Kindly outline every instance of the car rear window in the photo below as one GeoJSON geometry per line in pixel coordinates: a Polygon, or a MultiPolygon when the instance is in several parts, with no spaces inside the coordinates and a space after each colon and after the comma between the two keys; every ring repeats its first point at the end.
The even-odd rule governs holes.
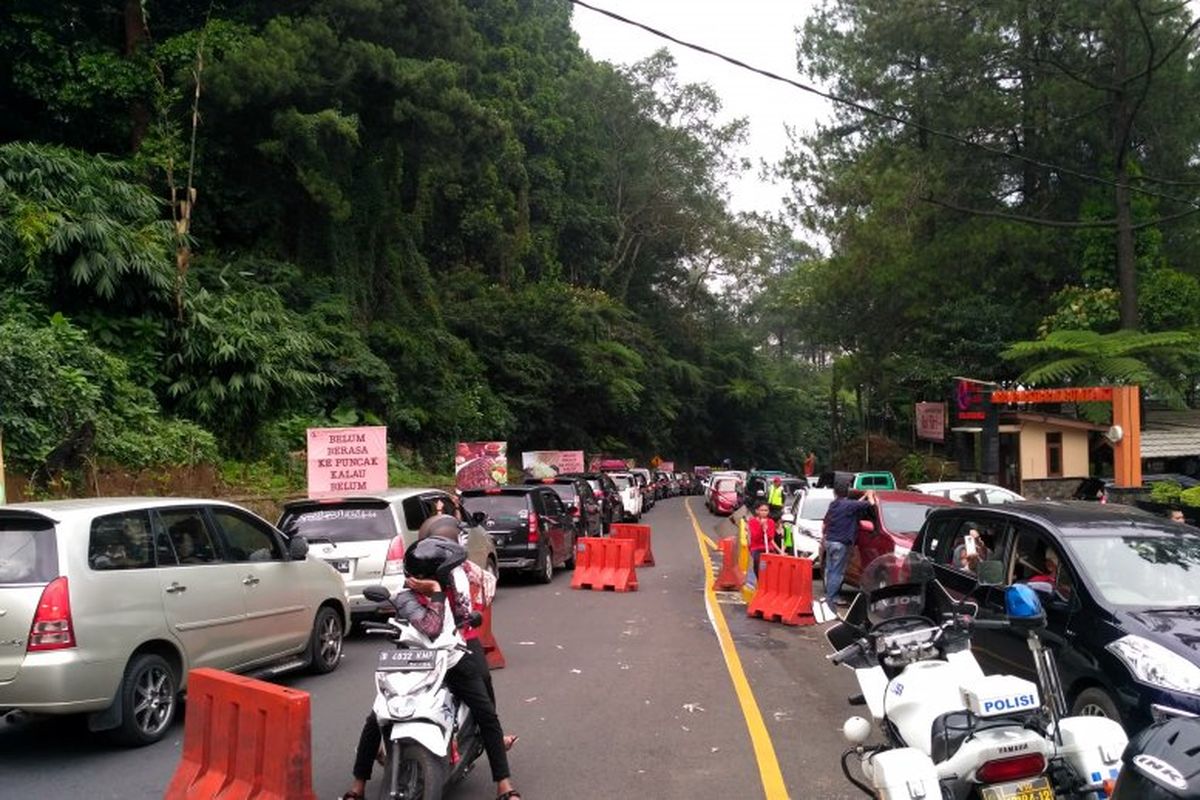
{"type": "Polygon", "coordinates": [[[913,503],[881,502],[880,506],[883,517],[884,527],[890,532],[900,534],[915,534],[922,526],[928,513],[938,506],[913,503]]]}
{"type": "Polygon", "coordinates": [[[830,504],[833,498],[819,497],[810,497],[803,500],[801,504],[800,517],[807,520],[823,520],[830,504]]]}
{"type": "Polygon", "coordinates": [[[499,523],[524,521],[528,516],[526,494],[496,494],[494,495],[466,496],[462,498],[464,506],[468,512],[473,513],[482,512],[489,518],[499,523]]]}
{"type": "Polygon", "coordinates": [[[613,481],[620,491],[630,488],[630,479],[625,476],[612,476],[613,481]]]}
{"type": "Polygon", "coordinates": [[[288,535],[300,534],[309,540],[325,540],[335,543],[380,540],[389,540],[397,534],[395,520],[387,503],[381,501],[377,504],[331,504],[315,506],[304,506],[285,511],[279,526],[288,535]]]}
{"type": "Polygon", "coordinates": [[[570,505],[574,503],[577,495],[576,489],[573,484],[553,484],[551,487],[565,504],[570,505]]]}
{"type": "Polygon", "coordinates": [[[45,584],[59,575],[56,534],[53,523],[49,520],[44,521],[28,517],[0,517],[0,585],[32,584],[45,584]]]}

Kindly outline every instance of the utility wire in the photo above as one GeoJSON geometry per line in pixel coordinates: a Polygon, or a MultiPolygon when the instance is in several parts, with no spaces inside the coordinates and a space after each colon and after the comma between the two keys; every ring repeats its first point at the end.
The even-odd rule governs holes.
{"type": "Polygon", "coordinates": [[[680,39],[661,30],[581,0],[566,0],[571,3],[625,24],[641,29],[655,36],[687,48],[722,60],[739,68],[791,86],[869,115],[921,131],[934,136],[1005,158],[1019,161],[1091,182],[1115,188],[1123,188],[1133,193],[1184,204],[1200,211],[1200,202],[1139,187],[1077,170],[971,140],[953,133],[925,125],[816,88],[802,82],[750,64],[707,47],[680,39]]]}

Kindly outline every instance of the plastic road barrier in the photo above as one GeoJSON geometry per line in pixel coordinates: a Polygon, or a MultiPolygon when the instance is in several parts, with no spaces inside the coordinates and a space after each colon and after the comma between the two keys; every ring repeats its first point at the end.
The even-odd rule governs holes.
{"type": "Polygon", "coordinates": [[[492,605],[483,606],[482,613],[483,620],[479,629],[479,637],[485,653],[487,663],[490,669],[503,669],[506,664],[505,658],[496,640],[492,630],[492,605]]]}
{"type": "Polygon", "coordinates": [[[786,625],[815,625],[813,610],[812,565],[808,559],[765,553],[761,557],[756,591],[747,608],[747,615],[759,617],[769,621],[778,621],[786,625]]]}
{"type": "Polygon", "coordinates": [[[721,539],[719,543],[722,556],[722,562],[720,571],[714,581],[714,589],[719,590],[738,590],[745,582],[745,575],[738,566],[737,545],[737,539],[731,536],[721,539]]]}
{"type": "Polygon", "coordinates": [[[164,795],[164,800],[315,800],[312,784],[310,694],[210,668],[200,668],[190,671],[182,759],[164,795]]]}
{"type": "Polygon", "coordinates": [[[635,591],[639,588],[634,564],[635,542],[630,539],[586,537],[578,540],[575,567],[571,585],[573,589],[612,590],[619,592],[635,591]]]}
{"type": "Polygon", "coordinates": [[[650,525],[615,523],[611,527],[611,536],[620,539],[632,539],[635,543],[635,566],[655,566],[655,561],[651,546],[652,529],[650,525]]]}

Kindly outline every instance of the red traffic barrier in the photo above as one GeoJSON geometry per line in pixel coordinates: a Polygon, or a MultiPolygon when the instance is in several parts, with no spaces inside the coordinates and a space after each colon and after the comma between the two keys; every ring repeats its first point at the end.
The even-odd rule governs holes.
{"type": "Polygon", "coordinates": [[[600,591],[610,589],[618,592],[637,591],[638,584],[634,562],[634,541],[628,539],[585,537],[577,541],[576,564],[571,585],[573,589],[588,589],[600,591]]]}
{"type": "Polygon", "coordinates": [[[745,582],[745,577],[738,565],[737,544],[737,537],[725,537],[720,540],[719,544],[722,556],[722,562],[720,571],[714,581],[714,588],[718,590],[738,590],[745,582]]]}
{"type": "Polygon", "coordinates": [[[635,557],[635,566],[655,566],[655,561],[651,546],[651,539],[652,531],[651,526],[647,525],[622,523],[613,523],[611,527],[611,536],[620,539],[630,539],[634,541],[635,557]]]}
{"type": "Polygon", "coordinates": [[[747,616],[757,616],[769,621],[778,621],[786,625],[815,624],[813,612],[812,563],[808,559],[765,553],[761,556],[755,594],[747,608],[747,616]]]}
{"type": "Polygon", "coordinates": [[[164,795],[164,800],[316,800],[312,785],[310,694],[210,668],[196,668],[189,673],[182,759],[164,795]]]}
{"type": "Polygon", "coordinates": [[[487,663],[490,669],[503,669],[506,664],[505,658],[496,640],[492,630],[492,605],[483,606],[482,613],[483,620],[479,628],[479,638],[484,650],[487,663]]]}

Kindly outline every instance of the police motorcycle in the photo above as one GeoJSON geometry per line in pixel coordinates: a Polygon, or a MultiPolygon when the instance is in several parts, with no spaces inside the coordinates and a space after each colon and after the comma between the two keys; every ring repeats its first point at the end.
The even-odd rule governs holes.
{"type": "Polygon", "coordinates": [[[1125,750],[1122,767],[1110,800],[1180,800],[1200,798],[1200,717],[1175,717],[1153,724],[1134,736],[1125,750]]]}
{"type": "MultiPolygon", "coordinates": [[[[383,731],[385,761],[380,800],[440,800],[445,787],[464,779],[484,750],[481,734],[467,706],[458,701],[443,683],[447,671],[469,652],[459,628],[479,625],[483,618],[475,611],[471,619],[457,626],[447,608],[441,632],[432,640],[403,617],[402,591],[394,597],[384,586],[366,586],[364,596],[375,603],[390,604],[395,613],[386,623],[365,622],[366,633],[388,635],[395,647],[380,651],[375,673],[377,694],[372,708],[383,731]]],[[[438,549],[437,562],[422,573],[438,579],[443,586],[450,584],[450,572],[466,560],[466,549],[452,543],[429,538],[406,552],[406,572],[417,574],[410,562],[428,542],[428,549],[438,549]]]]}
{"type": "MultiPolygon", "coordinates": [[[[842,729],[852,747],[842,755],[842,769],[848,780],[869,797],[905,800],[1055,800],[1059,798],[1105,799],[1127,739],[1119,723],[1099,717],[1068,717],[1052,655],[1042,647],[1036,632],[1045,624],[1040,602],[1032,589],[1019,584],[1006,589],[1007,620],[975,619],[977,604],[954,600],[936,579],[931,562],[919,554],[892,554],[877,557],[862,571],[860,590],[843,619],[825,632],[834,650],[831,661],[853,669],[862,691],[850,703],[867,706],[872,720],[851,716],[842,729]],[[1009,675],[984,675],[969,646],[972,627],[1010,628],[1025,631],[1037,668],[1040,685],[1009,675]],[[868,745],[873,725],[878,727],[884,743],[868,745]],[[850,761],[855,760],[865,781],[852,774],[850,761]]],[[[999,562],[980,563],[980,584],[997,585],[1003,570],[999,562]]]]}

